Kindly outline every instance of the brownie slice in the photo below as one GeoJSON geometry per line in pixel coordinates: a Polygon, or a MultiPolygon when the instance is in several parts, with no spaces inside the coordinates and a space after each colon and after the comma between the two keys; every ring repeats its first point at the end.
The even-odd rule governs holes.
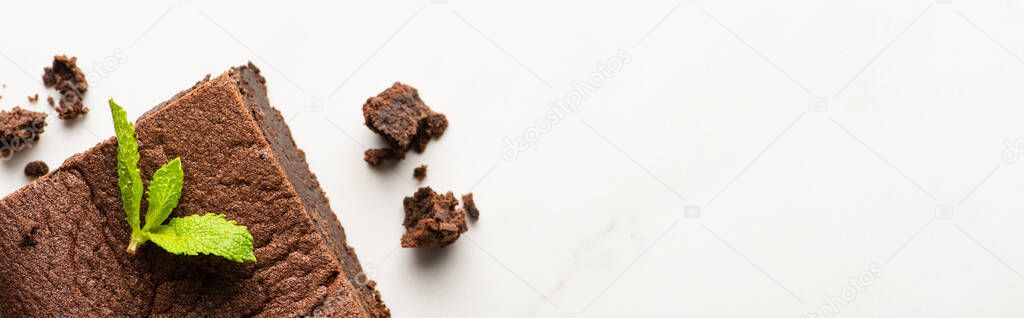
{"type": "Polygon", "coordinates": [[[397,81],[390,87],[376,96],[369,98],[363,106],[363,112],[366,126],[370,129],[384,138],[389,144],[390,148],[367,150],[364,156],[365,161],[373,165],[378,165],[385,160],[400,160],[408,150],[412,149],[420,153],[424,151],[430,139],[440,137],[447,128],[448,122],[444,114],[434,112],[423,102],[415,88],[397,81]]]}
{"type": "Polygon", "coordinates": [[[77,58],[64,55],[55,56],[51,66],[44,68],[44,73],[42,77],[45,86],[55,88],[61,95],[59,104],[56,108],[60,119],[74,119],[90,111],[84,104],[82,99],[88,88],[88,84],[85,75],[77,65],[77,58]]]}
{"type": "Polygon", "coordinates": [[[248,227],[253,235],[257,262],[241,264],[210,256],[176,256],[147,243],[134,257],[124,252],[130,232],[121,209],[116,174],[116,141],[112,137],[87,151],[71,157],[58,168],[0,201],[0,286],[0,317],[102,316],[133,317],[299,317],[390,317],[372,281],[360,280],[362,270],[352,248],[347,245],[344,232],[279,113],[267,102],[264,80],[251,63],[199,83],[143,115],[136,124],[141,156],[140,167],[145,180],[164,162],[180,155],[184,164],[185,184],[175,216],[217,212],[248,227]]]}
{"type": "Polygon", "coordinates": [[[35,112],[23,109],[19,107],[15,107],[10,111],[0,111],[0,158],[5,158],[9,157],[15,153],[29,148],[37,142],[40,136],[44,131],[46,124],[45,120],[47,114],[40,112],[35,112]]]}
{"type": "Polygon", "coordinates": [[[457,208],[458,202],[453,193],[448,191],[445,195],[439,195],[429,187],[422,187],[413,196],[404,198],[405,218],[403,224],[407,232],[401,237],[401,246],[407,248],[432,247],[444,247],[454,242],[468,229],[464,211],[457,208]]]}

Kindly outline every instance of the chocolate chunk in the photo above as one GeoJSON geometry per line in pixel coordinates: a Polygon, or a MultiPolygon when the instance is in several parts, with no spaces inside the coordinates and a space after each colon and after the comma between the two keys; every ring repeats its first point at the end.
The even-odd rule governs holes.
{"type": "MultiPolygon", "coordinates": [[[[88,85],[85,75],[77,65],[77,58],[64,55],[59,55],[54,57],[52,66],[44,68],[44,73],[42,77],[45,86],[50,87],[54,87],[61,95],[59,106],[55,107],[60,119],[74,119],[90,111],[83,103],[82,98],[88,89],[88,85]]],[[[50,106],[54,105],[51,101],[50,106]]]]}
{"type": "MultiPolygon", "coordinates": [[[[376,96],[369,98],[363,106],[363,112],[366,126],[370,129],[384,138],[394,152],[403,156],[394,155],[386,156],[376,155],[372,157],[368,154],[363,158],[372,165],[379,165],[383,159],[404,159],[404,153],[411,149],[420,152],[424,151],[430,139],[440,137],[447,128],[448,122],[444,114],[433,112],[421,99],[416,89],[408,85],[397,82],[390,87],[376,96]]],[[[383,153],[377,149],[377,154],[383,153]]]]}
{"type": "Polygon", "coordinates": [[[413,174],[414,178],[420,181],[424,180],[424,179],[427,175],[427,165],[423,164],[425,165],[420,165],[419,167],[415,168],[413,174]]]}
{"type": "Polygon", "coordinates": [[[19,107],[14,107],[12,111],[0,111],[0,158],[5,158],[9,157],[15,153],[31,147],[38,141],[40,136],[44,131],[46,124],[45,120],[47,114],[40,112],[35,112],[23,109],[19,107]]]}
{"type": "Polygon", "coordinates": [[[466,212],[469,216],[474,221],[479,219],[479,211],[475,204],[473,197],[473,193],[467,193],[462,196],[462,200],[463,206],[466,212]]]}
{"type": "Polygon", "coordinates": [[[49,168],[45,162],[39,161],[33,161],[28,163],[24,169],[25,175],[33,179],[41,177],[49,172],[49,168]]]}
{"type": "Polygon", "coordinates": [[[454,242],[468,229],[464,211],[457,208],[458,202],[453,193],[448,191],[445,195],[436,194],[430,187],[422,187],[413,195],[404,199],[405,218],[403,224],[407,232],[401,237],[401,246],[407,248],[432,247],[444,247],[454,242]]]}
{"type": "Polygon", "coordinates": [[[202,82],[145,113],[135,123],[141,157],[139,166],[144,176],[151,176],[156,169],[175,157],[181,157],[185,172],[184,191],[172,217],[215,212],[248,227],[253,236],[257,263],[239,264],[216,257],[174,255],[148,243],[134,257],[124,252],[130,233],[120,201],[116,168],[117,141],[111,137],[91,149],[67,159],[64,164],[0,201],[0,286],[0,317],[390,317],[372,280],[365,279],[360,263],[314,174],[310,171],[281,114],[269,104],[263,78],[251,63],[202,82]],[[34,246],[24,249],[26,232],[34,246]],[[43,224],[34,233],[27,222],[43,224]]]}

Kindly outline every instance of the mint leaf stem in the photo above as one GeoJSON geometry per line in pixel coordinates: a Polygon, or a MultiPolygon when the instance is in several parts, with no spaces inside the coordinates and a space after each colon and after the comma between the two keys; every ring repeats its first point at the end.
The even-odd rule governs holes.
{"type": "Polygon", "coordinates": [[[148,241],[148,239],[145,234],[144,235],[141,231],[136,233],[133,232],[130,238],[129,244],[127,248],[126,252],[131,255],[135,255],[139,247],[148,241]]]}

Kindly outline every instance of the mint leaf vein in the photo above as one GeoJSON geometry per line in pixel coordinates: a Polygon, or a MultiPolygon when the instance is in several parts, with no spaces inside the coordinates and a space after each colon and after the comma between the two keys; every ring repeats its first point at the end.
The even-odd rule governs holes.
{"type": "Polygon", "coordinates": [[[143,228],[144,232],[151,232],[153,228],[163,223],[177,205],[182,192],[183,180],[183,173],[180,158],[177,158],[166,164],[155,172],[152,181],[150,182],[147,194],[148,209],[146,215],[146,222],[143,228]]]}
{"type": "Polygon", "coordinates": [[[172,254],[187,255],[209,254],[220,256],[237,262],[256,261],[253,251],[253,238],[245,226],[236,225],[235,221],[227,220],[223,214],[206,214],[172,218],[168,224],[157,227],[149,236],[152,241],[172,254]]]}

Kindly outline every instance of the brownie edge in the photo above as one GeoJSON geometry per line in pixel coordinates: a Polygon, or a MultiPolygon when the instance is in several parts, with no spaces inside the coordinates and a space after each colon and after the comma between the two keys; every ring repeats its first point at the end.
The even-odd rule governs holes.
{"type": "MultiPolygon", "coordinates": [[[[363,308],[371,317],[390,317],[390,311],[383,302],[374,280],[367,280],[354,249],[347,244],[344,228],[331,208],[327,196],[322,190],[316,176],[310,170],[303,151],[298,148],[283,117],[279,111],[271,106],[267,96],[265,80],[260,74],[260,69],[251,63],[246,65],[232,68],[228,73],[236,84],[242,97],[281,164],[281,168],[295,189],[309,216],[317,229],[341,262],[343,271],[363,308]]],[[[336,307],[342,300],[331,298],[343,297],[345,293],[330,296],[310,314],[315,317],[331,317],[331,312],[345,312],[336,307]]]]}

